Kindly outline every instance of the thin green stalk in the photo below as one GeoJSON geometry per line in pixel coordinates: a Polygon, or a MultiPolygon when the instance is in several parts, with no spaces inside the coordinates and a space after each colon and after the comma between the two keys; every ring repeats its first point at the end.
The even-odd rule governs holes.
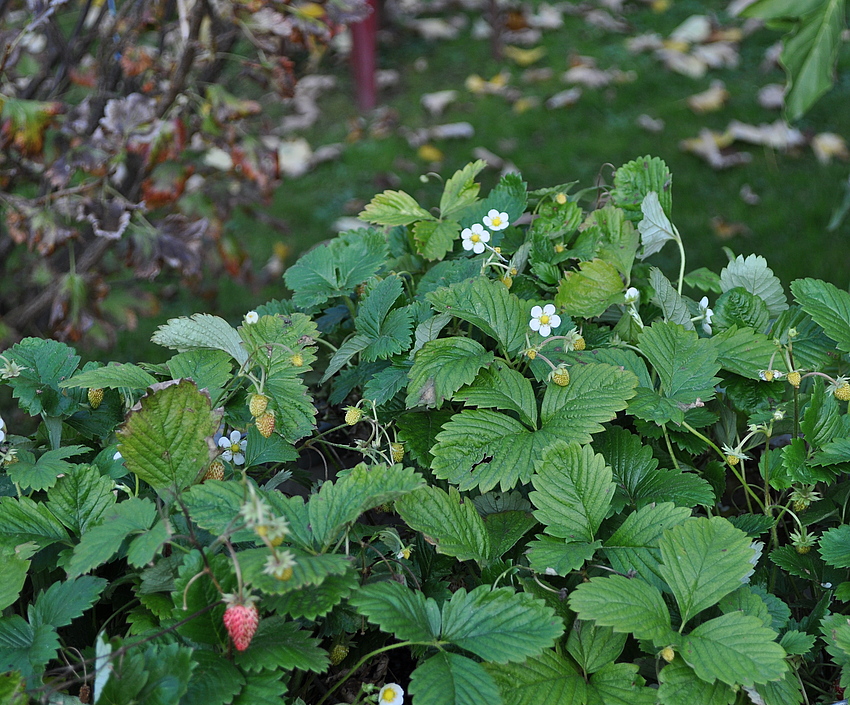
{"type": "Polygon", "coordinates": [[[669,453],[673,463],[676,470],[681,470],[676,457],[667,431],[666,424],[663,424],[662,427],[663,434],[667,447],[669,453]]]}
{"type": "Polygon", "coordinates": [[[685,274],[685,269],[686,257],[681,237],[678,236],[678,232],[676,232],[677,237],[676,240],[680,253],[680,267],[678,283],[678,292],[681,296],[683,286],[683,282],[685,274]]]}

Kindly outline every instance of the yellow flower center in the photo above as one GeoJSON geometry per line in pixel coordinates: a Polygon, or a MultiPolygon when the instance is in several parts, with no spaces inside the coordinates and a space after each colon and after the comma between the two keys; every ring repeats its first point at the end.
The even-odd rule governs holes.
{"type": "Polygon", "coordinates": [[[475,243],[479,242],[481,238],[480,237],[477,233],[473,233],[470,238],[471,241],[475,243]]]}
{"type": "Polygon", "coordinates": [[[381,700],[387,702],[392,702],[395,698],[395,692],[390,688],[385,688],[381,695],[381,700]]]}
{"type": "Polygon", "coordinates": [[[501,225],[502,221],[500,217],[496,216],[491,219],[491,225],[495,227],[497,227],[501,225]]]}
{"type": "Polygon", "coordinates": [[[539,321],[541,325],[545,325],[549,323],[550,319],[549,315],[544,314],[539,317],[539,321]]]}
{"type": "Polygon", "coordinates": [[[235,454],[240,452],[241,448],[239,442],[235,442],[230,445],[230,451],[235,454]]]}

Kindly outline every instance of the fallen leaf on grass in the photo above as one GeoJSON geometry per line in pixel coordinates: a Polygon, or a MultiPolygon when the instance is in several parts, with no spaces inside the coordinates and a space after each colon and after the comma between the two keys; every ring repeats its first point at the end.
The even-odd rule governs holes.
{"type": "Polygon", "coordinates": [[[545,30],[560,29],[563,25],[563,17],[560,10],[546,3],[541,3],[537,8],[536,13],[527,16],[527,21],[530,26],[538,29],[545,30]]]}
{"type": "Polygon", "coordinates": [[[654,51],[663,48],[663,41],[660,35],[656,33],[644,33],[646,34],[637,35],[626,40],[626,46],[629,52],[634,53],[639,53],[647,51],[654,51]]]}
{"type": "Polygon", "coordinates": [[[575,87],[558,93],[550,97],[545,104],[546,108],[550,109],[554,109],[566,107],[570,107],[576,104],[580,98],[582,94],[581,88],[575,87]]]}
{"type": "Polygon", "coordinates": [[[458,93],[456,90],[443,90],[435,92],[423,94],[420,99],[421,105],[433,116],[440,116],[446,108],[457,99],[458,93]]]}
{"type": "Polygon", "coordinates": [[[688,107],[694,112],[698,114],[702,114],[719,110],[724,106],[730,95],[723,81],[719,80],[714,80],[706,91],[690,96],[687,100],[688,107]]]}
{"type": "Polygon", "coordinates": [[[598,9],[589,10],[585,15],[585,22],[590,25],[608,32],[624,33],[629,30],[629,25],[625,22],[619,19],[615,18],[609,13],[604,10],[598,9]]]}
{"type": "Polygon", "coordinates": [[[782,120],[778,120],[771,124],[764,123],[755,126],[733,120],[727,128],[727,134],[731,135],[733,139],[753,144],[766,146],[783,151],[804,145],[806,140],[801,131],[791,127],[782,120]]]}
{"type": "Polygon", "coordinates": [[[465,87],[474,94],[479,95],[486,94],[497,95],[503,92],[510,78],[510,74],[505,72],[501,72],[488,81],[475,73],[469,76],[465,79],[465,87]]]}
{"type": "Polygon", "coordinates": [[[687,43],[692,44],[702,43],[708,40],[712,32],[712,25],[710,19],[704,15],[692,15],[679,25],[670,35],[670,39],[687,43]]]}
{"type": "Polygon", "coordinates": [[[298,138],[293,140],[281,140],[277,147],[277,153],[278,165],[281,173],[291,178],[296,178],[303,175],[311,168],[313,152],[308,142],[303,138],[298,138]]]}
{"type": "Polygon", "coordinates": [[[417,156],[424,161],[429,163],[442,162],[444,158],[444,155],[442,151],[434,146],[426,143],[420,146],[417,151],[417,156]]]}
{"type": "Polygon", "coordinates": [[[378,88],[386,88],[394,86],[398,84],[400,80],[400,72],[394,69],[387,69],[383,70],[375,71],[375,79],[378,88]]]}
{"type": "Polygon", "coordinates": [[[416,130],[406,131],[405,136],[410,146],[417,149],[421,146],[432,140],[447,139],[467,139],[474,136],[474,128],[469,122],[458,122],[439,125],[428,128],[421,128],[416,130]]]}
{"type": "Polygon", "coordinates": [[[513,103],[513,111],[518,114],[521,114],[531,109],[539,107],[540,103],[540,99],[536,96],[522,96],[513,103]]]}
{"type": "Polygon", "coordinates": [[[459,34],[459,27],[445,20],[437,18],[420,18],[422,19],[411,20],[408,25],[412,29],[420,34],[426,41],[447,40],[455,39],[459,34]]]}
{"type": "Polygon", "coordinates": [[[545,47],[539,46],[532,49],[524,49],[514,46],[508,45],[503,47],[503,55],[508,59],[512,61],[522,68],[527,67],[543,58],[547,52],[545,47]]]}
{"type": "Polygon", "coordinates": [[[615,67],[607,70],[598,69],[595,61],[592,57],[578,56],[571,61],[571,67],[562,75],[562,79],[565,83],[580,84],[586,87],[595,89],[605,87],[613,83],[623,83],[633,81],[638,77],[634,71],[623,72],[615,67]]]}
{"type": "Polygon", "coordinates": [[[641,114],[636,119],[636,124],[642,129],[651,133],[659,133],[663,131],[665,126],[664,120],[660,118],[653,118],[646,114],[641,114]]]}
{"type": "Polygon", "coordinates": [[[661,61],[665,67],[674,72],[696,79],[702,78],[705,74],[707,70],[707,66],[705,62],[698,58],[692,55],[676,49],[666,47],[657,50],[656,55],[661,61]]]}
{"type": "Polygon", "coordinates": [[[827,164],[831,162],[833,157],[846,161],[850,158],[846,142],[841,136],[834,133],[825,132],[815,135],[811,142],[811,146],[818,160],[822,164],[827,164]]]}
{"type": "Polygon", "coordinates": [[[756,193],[753,190],[750,185],[745,183],[742,186],[739,192],[740,198],[748,205],[758,205],[762,198],[756,193]]]}
{"type": "Polygon", "coordinates": [[[706,66],[713,69],[724,68],[729,68],[733,69],[738,67],[740,59],[739,52],[734,44],[726,41],[719,41],[705,44],[694,47],[692,51],[692,56],[706,64],[706,66]]]}
{"type": "Polygon", "coordinates": [[[717,237],[722,240],[727,240],[738,235],[745,235],[750,234],[751,230],[748,226],[740,222],[728,221],[721,216],[715,216],[710,221],[712,229],[717,237]]]}
{"type": "Polygon", "coordinates": [[[784,105],[785,86],[781,84],[773,83],[766,85],[759,90],[757,98],[759,105],[765,109],[776,110],[780,110],[784,105]]]}
{"type": "Polygon", "coordinates": [[[718,133],[703,127],[698,137],[684,140],[679,143],[680,149],[694,154],[702,158],[713,168],[717,170],[725,169],[742,164],[749,163],[753,157],[748,153],[728,149],[734,140],[728,133],[718,133]]]}

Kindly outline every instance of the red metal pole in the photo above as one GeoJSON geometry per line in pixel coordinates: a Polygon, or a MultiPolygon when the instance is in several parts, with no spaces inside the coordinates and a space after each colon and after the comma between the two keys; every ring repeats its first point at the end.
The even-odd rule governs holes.
{"type": "Polygon", "coordinates": [[[350,26],[352,37],[352,62],[356,91],[357,108],[362,112],[367,112],[375,108],[377,104],[376,69],[376,37],[378,24],[377,11],[377,0],[367,0],[373,12],[365,19],[350,26]]]}

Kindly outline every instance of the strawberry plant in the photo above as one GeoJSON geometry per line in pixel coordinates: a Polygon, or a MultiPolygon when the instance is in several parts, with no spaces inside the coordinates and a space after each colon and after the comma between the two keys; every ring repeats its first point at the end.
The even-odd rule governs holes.
{"type": "Polygon", "coordinates": [[[484,197],[476,181],[484,162],[469,164],[445,181],[439,204],[422,204],[399,190],[377,194],[360,215],[366,224],[304,254],[283,276],[292,296],[260,304],[236,326],[206,312],[168,321],[152,339],[175,353],[164,364],[86,363],[63,342],[28,338],[2,352],[0,374],[22,411],[40,421],[34,435],[20,435],[14,421],[0,424],[0,542],[5,568],[0,575],[0,690],[5,702],[190,703],[401,703],[412,695],[417,705],[656,703],[663,705],[754,703],[786,705],[835,699],[850,680],[850,530],[846,521],[850,459],[847,370],[850,350],[850,294],[822,281],[800,278],[786,289],[761,256],[732,254],[721,272],[688,268],[685,237],[674,226],[672,177],[663,161],[645,156],[618,168],[610,188],[575,190],[572,184],[529,190],[519,174],[508,174],[484,197]],[[650,261],[673,251],[672,279],[650,261]]]}

